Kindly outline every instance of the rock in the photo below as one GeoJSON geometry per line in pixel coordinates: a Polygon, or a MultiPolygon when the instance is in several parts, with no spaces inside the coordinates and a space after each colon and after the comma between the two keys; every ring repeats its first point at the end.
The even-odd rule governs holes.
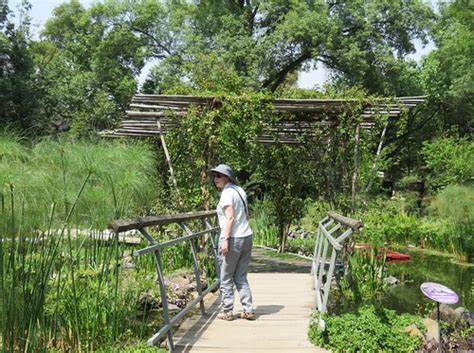
{"type": "Polygon", "coordinates": [[[456,307],[458,308],[454,309],[455,312],[461,316],[462,316],[465,311],[466,313],[466,309],[463,307],[456,307]]]}
{"type": "Polygon", "coordinates": [[[393,276],[389,276],[384,279],[384,282],[389,285],[396,285],[399,281],[398,279],[393,276]]]}
{"type": "Polygon", "coordinates": [[[165,279],[166,284],[171,286],[180,287],[186,286],[192,283],[193,279],[194,278],[190,275],[182,274],[177,274],[179,275],[174,275],[170,276],[165,279]]]}
{"type": "MultiPolygon", "coordinates": [[[[440,319],[444,321],[446,321],[453,325],[458,325],[461,321],[461,314],[458,313],[446,304],[441,304],[439,308],[440,315],[440,319]]],[[[437,320],[437,308],[434,308],[429,317],[434,320],[437,320]]]]}
{"type": "Polygon", "coordinates": [[[433,340],[437,343],[439,342],[438,337],[438,322],[430,318],[424,318],[423,323],[426,327],[427,331],[425,335],[426,339],[429,341],[433,340]]]}
{"type": "Polygon", "coordinates": [[[141,293],[137,304],[137,309],[142,311],[154,309],[159,307],[159,302],[154,296],[151,290],[149,290],[145,293],[141,293]]]}
{"type": "Polygon", "coordinates": [[[135,268],[135,264],[134,264],[132,256],[131,256],[127,253],[128,254],[124,254],[124,256],[122,260],[122,267],[127,270],[127,269],[131,269],[135,268]]]}
{"type": "Polygon", "coordinates": [[[404,332],[406,332],[410,334],[411,336],[418,337],[423,337],[423,335],[416,325],[414,324],[412,324],[408,326],[404,329],[404,332]]]}
{"type": "Polygon", "coordinates": [[[181,310],[177,305],[172,304],[168,304],[168,310],[170,314],[175,314],[181,310]]]}
{"type": "Polygon", "coordinates": [[[463,320],[470,326],[474,326],[474,313],[470,312],[471,311],[467,311],[463,313],[463,320]]]}

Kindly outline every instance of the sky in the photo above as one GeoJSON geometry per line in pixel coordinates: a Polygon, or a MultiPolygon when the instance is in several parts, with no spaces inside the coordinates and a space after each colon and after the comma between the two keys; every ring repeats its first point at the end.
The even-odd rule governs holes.
{"type": "MultiPolygon", "coordinates": [[[[30,0],[32,7],[30,14],[34,31],[39,33],[48,18],[52,16],[53,9],[66,1],[64,0],[30,0]]],[[[298,86],[301,88],[314,88],[323,84],[328,78],[329,72],[322,64],[318,63],[317,70],[314,69],[308,72],[300,72],[298,80],[298,86]]],[[[434,45],[431,41],[427,46],[423,47],[420,41],[415,41],[416,53],[407,56],[417,61],[434,49],[434,45]]],[[[139,78],[139,82],[142,84],[153,64],[154,63],[148,63],[143,69],[139,78]]],[[[10,9],[15,10],[20,3],[21,5],[21,0],[5,0],[8,2],[10,9]]],[[[90,6],[95,0],[81,0],[80,2],[86,7],[90,6]]],[[[18,17],[16,20],[19,21],[18,17]]]]}

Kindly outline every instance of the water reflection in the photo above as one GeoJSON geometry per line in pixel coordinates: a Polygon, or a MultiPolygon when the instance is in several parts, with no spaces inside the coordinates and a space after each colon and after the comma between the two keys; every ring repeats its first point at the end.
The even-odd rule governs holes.
{"type": "Polygon", "coordinates": [[[443,284],[456,292],[460,298],[459,302],[451,307],[462,306],[470,311],[474,311],[474,266],[464,266],[455,263],[448,257],[430,254],[418,251],[409,251],[412,258],[410,262],[388,264],[388,274],[394,276],[402,281],[402,284],[397,285],[389,289],[383,301],[384,305],[395,310],[400,313],[415,313],[420,307],[432,304],[433,302],[424,296],[419,288],[422,282],[435,282],[443,284]]]}

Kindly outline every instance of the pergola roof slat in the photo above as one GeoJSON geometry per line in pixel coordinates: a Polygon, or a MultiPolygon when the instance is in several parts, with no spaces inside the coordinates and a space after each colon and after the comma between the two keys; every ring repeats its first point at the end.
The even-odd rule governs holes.
{"type": "MultiPolygon", "coordinates": [[[[362,117],[363,121],[358,123],[364,129],[370,129],[375,125],[374,117],[381,114],[394,118],[398,117],[404,110],[413,108],[425,101],[426,96],[415,96],[413,97],[406,97],[366,99],[361,102],[359,99],[292,99],[282,98],[261,102],[266,104],[270,103],[273,107],[276,114],[290,114],[289,118],[274,124],[266,124],[258,139],[262,143],[272,143],[276,141],[281,143],[298,144],[301,136],[307,137],[316,136],[315,129],[335,127],[338,123],[340,115],[344,113],[357,117],[362,117]]],[[[120,127],[115,130],[102,132],[102,136],[113,137],[125,137],[130,136],[141,137],[160,136],[157,122],[160,122],[163,134],[167,129],[177,126],[178,122],[177,118],[182,118],[186,116],[189,105],[215,107],[219,102],[219,98],[210,96],[160,95],[151,95],[141,94],[134,97],[127,113],[128,119],[123,120],[120,127]]]]}

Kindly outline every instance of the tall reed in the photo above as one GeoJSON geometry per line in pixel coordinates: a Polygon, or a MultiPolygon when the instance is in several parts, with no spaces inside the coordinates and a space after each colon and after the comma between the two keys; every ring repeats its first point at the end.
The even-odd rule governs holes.
{"type": "Polygon", "coordinates": [[[119,244],[117,238],[107,242],[75,234],[77,229],[103,228],[110,219],[127,215],[129,211],[135,215],[146,212],[153,206],[156,187],[154,180],[154,164],[150,150],[139,144],[105,143],[91,143],[71,141],[44,141],[29,149],[10,137],[0,136],[0,277],[0,326],[2,351],[9,352],[17,351],[34,352],[51,350],[64,351],[93,351],[124,344],[131,339],[137,342],[147,337],[159,327],[160,321],[138,320],[135,306],[141,293],[151,288],[156,288],[153,264],[148,263],[136,269],[124,270],[121,265],[127,246],[119,244]]]}
{"type": "Polygon", "coordinates": [[[434,211],[442,218],[446,219],[449,223],[449,231],[447,235],[447,242],[452,251],[460,260],[469,262],[474,261],[474,186],[468,185],[456,185],[454,184],[449,186],[437,195],[432,204],[434,211]]]}
{"type": "Polygon", "coordinates": [[[250,221],[250,225],[253,231],[254,237],[254,244],[272,247],[276,247],[278,243],[278,228],[276,225],[276,219],[272,203],[264,199],[265,200],[257,200],[252,206],[250,221]]]}
{"type": "MultiPolygon", "coordinates": [[[[77,190],[84,176],[91,170],[91,178],[78,203],[73,219],[78,226],[89,228],[103,229],[111,219],[149,213],[156,201],[159,190],[156,174],[154,157],[150,148],[141,143],[126,143],[115,141],[88,142],[71,140],[44,140],[32,147],[26,147],[12,137],[0,135],[0,201],[4,211],[11,205],[9,185],[16,190],[17,200],[14,212],[2,212],[0,221],[5,222],[5,216],[18,218],[22,207],[29,217],[22,217],[22,226],[27,229],[43,229],[48,220],[45,211],[53,201],[57,206],[56,219],[63,218],[67,215],[70,204],[75,197],[73,190],[77,190]]],[[[19,225],[17,218],[14,224],[19,225]]],[[[53,227],[60,227],[58,223],[53,227]]]]}

